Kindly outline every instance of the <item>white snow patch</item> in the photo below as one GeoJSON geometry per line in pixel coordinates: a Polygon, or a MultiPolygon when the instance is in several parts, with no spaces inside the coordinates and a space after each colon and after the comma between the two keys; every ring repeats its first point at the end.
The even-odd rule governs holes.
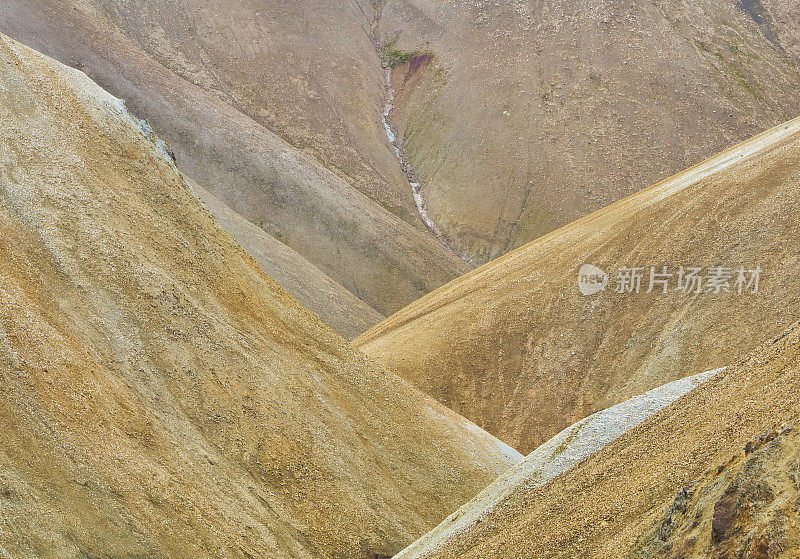
{"type": "Polygon", "coordinates": [[[422,196],[420,184],[417,182],[409,182],[412,189],[412,195],[421,218],[432,231],[437,232],[436,226],[434,222],[427,212],[426,202],[422,196]]]}
{"type": "Polygon", "coordinates": [[[418,558],[436,549],[459,534],[467,531],[503,500],[521,487],[530,488],[542,485],[583,461],[718,373],[727,368],[723,367],[671,382],[641,395],[596,413],[570,426],[532,452],[521,462],[507,471],[469,502],[452,514],[430,532],[396,555],[394,559],[409,559],[418,558]]]}
{"type": "Polygon", "coordinates": [[[147,139],[154,144],[156,150],[170,165],[175,166],[175,163],[169,151],[167,144],[156,135],[147,120],[136,117],[128,110],[124,99],[117,98],[103,90],[109,97],[108,103],[135,128],[147,139]]]}

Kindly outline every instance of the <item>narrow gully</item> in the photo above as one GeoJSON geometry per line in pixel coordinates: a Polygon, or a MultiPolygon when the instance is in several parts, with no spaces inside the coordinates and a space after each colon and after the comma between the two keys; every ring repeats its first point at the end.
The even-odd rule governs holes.
{"type": "Polygon", "coordinates": [[[443,239],[435,223],[427,211],[426,204],[421,191],[421,186],[416,177],[413,170],[410,166],[407,155],[404,151],[389,121],[390,115],[394,107],[394,91],[391,82],[391,68],[385,66],[384,70],[385,76],[385,104],[382,119],[382,123],[386,133],[387,138],[392,146],[400,164],[401,169],[406,176],[410,186],[415,205],[421,218],[430,231],[439,238],[443,239]]]}

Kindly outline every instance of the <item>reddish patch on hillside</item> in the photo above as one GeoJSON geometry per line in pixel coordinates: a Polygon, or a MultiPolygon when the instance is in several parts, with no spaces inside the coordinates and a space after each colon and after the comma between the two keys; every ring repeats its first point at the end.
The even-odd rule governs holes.
{"type": "Polygon", "coordinates": [[[715,503],[712,524],[712,542],[718,543],[725,539],[730,533],[735,521],[737,510],[737,496],[735,492],[727,494],[721,499],[715,503]]]}
{"type": "Polygon", "coordinates": [[[408,99],[408,97],[422,79],[425,74],[425,70],[430,66],[434,59],[434,55],[428,52],[415,55],[410,58],[408,62],[403,64],[399,64],[392,72],[392,82],[395,88],[395,106],[400,107],[404,106],[408,99]]]}
{"type": "Polygon", "coordinates": [[[407,64],[408,68],[406,79],[420,71],[425,69],[433,61],[433,55],[430,53],[422,53],[424,54],[419,54],[412,57],[407,64]]]}

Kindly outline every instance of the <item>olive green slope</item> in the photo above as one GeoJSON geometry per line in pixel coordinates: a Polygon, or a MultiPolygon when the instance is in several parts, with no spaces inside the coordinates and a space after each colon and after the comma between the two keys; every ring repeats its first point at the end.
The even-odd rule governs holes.
{"type": "Polygon", "coordinates": [[[393,119],[420,183],[429,214],[459,252],[469,253],[477,263],[487,261],[682,170],[758,132],[800,115],[800,10],[796,2],[784,0],[618,0],[554,0],[499,2],[476,2],[472,0],[386,0],[378,24],[380,41],[397,60],[415,53],[421,57],[396,67],[392,80],[398,93],[393,119]]]}

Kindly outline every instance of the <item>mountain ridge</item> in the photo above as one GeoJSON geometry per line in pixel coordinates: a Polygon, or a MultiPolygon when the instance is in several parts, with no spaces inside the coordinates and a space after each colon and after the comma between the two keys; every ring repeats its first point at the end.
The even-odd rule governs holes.
{"type": "MultiPolygon", "coordinates": [[[[291,145],[258,121],[259,115],[240,112],[230,98],[202,81],[186,79],[151,57],[142,45],[111,21],[106,11],[121,7],[113,1],[30,2],[26,0],[10,0],[0,7],[0,30],[73,67],[83,70],[117,97],[124,98],[133,112],[149,121],[176,154],[179,168],[243,217],[285,243],[364,302],[385,315],[467,270],[469,266],[430,235],[416,214],[409,189],[380,127],[381,80],[372,88],[375,100],[365,103],[376,151],[401,183],[397,188],[378,188],[387,198],[371,193],[372,198],[343,179],[342,173],[322,165],[312,154],[291,145]],[[400,198],[406,199],[407,212],[396,209],[400,198]]],[[[161,30],[170,17],[211,17],[224,28],[219,15],[189,11],[173,13],[175,6],[153,3],[139,6],[143,10],[129,16],[146,18],[145,30],[161,30]]],[[[229,48],[211,41],[209,49],[219,54],[218,62],[230,55],[229,48]]],[[[381,79],[380,66],[375,53],[376,79],[381,79]]],[[[131,33],[142,33],[142,28],[133,26],[131,33]]],[[[241,91],[231,84],[230,95],[241,91]]],[[[286,10],[304,8],[295,3],[286,10]]],[[[249,27],[236,28],[247,35],[249,27]]],[[[223,68],[242,69],[240,64],[223,68]]]]}
{"type": "Polygon", "coordinates": [[[797,457],[796,433],[798,370],[798,327],[796,323],[731,367],[698,387],[583,462],[542,486],[523,487],[509,495],[471,530],[465,531],[423,556],[429,559],[469,558],[590,557],[604,558],[669,556],[675,552],[691,557],[722,557],[749,552],[751,557],[792,557],[799,547],[795,512],[787,503],[798,490],[792,479],[797,457]],[[726,488],[740,489],[739,495],[726,494],[726,488]],[[620,480],[625,480],[625,490],[620,490],[620,480]]]}

